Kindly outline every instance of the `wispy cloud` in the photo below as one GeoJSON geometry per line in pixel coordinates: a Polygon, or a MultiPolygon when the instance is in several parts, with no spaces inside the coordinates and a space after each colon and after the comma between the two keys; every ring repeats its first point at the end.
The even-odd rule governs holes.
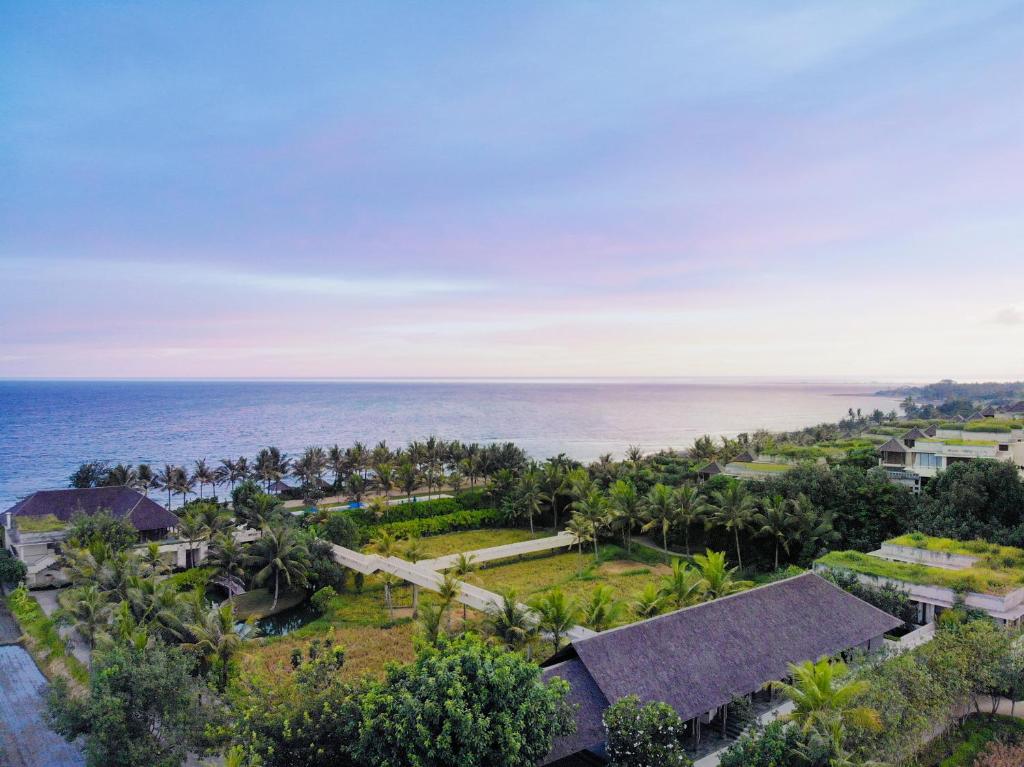
{"type": "Polygon", "coordinates": [[[1006,307],[997,311],[993,321],[998,324],[1008,326],[1015,326],[1024,325],[1024,311],[1016,307],[1006,307]]]}

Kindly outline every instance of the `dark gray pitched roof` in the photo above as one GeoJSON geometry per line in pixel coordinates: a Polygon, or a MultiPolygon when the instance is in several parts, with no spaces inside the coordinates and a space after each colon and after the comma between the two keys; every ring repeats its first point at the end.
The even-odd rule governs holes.
{"type": "Polygon", "coordinates": [[[1024,399],[1015,403],[1007,408],[1007,412],[1016,413],[1024,413],[1024,399]]]}
{"type": "Polygon", "coordinates": [[[551,751],[540,764],[544,765],[588,748],[598,746],[605,741],[605,731],[602,718],[603,711],[608,707],[609,703],[581,661],[576,658],[543,669],[542,678],[545,682],[556,676],[568,682],[571,688],[567,700],[575,708],[576,731],[573,735],[556,739],[551,751]]]}
{"type": "Polygon", "coordinates": [[[717,461],[713,461],[698,471],[699,474],[714,475],[721,474],[724,470],[717,461]]]}
{"type": "Polygon", "coordinates": [[[982,411],[982,415],[985,417],[994,417],[997,411],[992,407],[990,406],[982,411]]]}
{"type": "Polygon", "coordinates": [[[918,428],[914,428],[902,435],[902,439],[906,440],[911,439],[909,440],[923,439],[928,437],[928,435],[918,428]]]}
{"type": "Polygon", "coordinates": [[[296,489],[281,480],[273,481],[269,486],[269,493],[279,493],[296,489]]]}
{"type": "Polygon", "coordinates": [[[44,516],[50,514],[67,523],[77,511],[91,516],[101,510],[108,510],[114,517],[127,519],[140,531],[153,530],[176,527],[179,521],[178,517],[138,491],[127,487],[98,487],[100,488],[68,489],[38,491],[20,501],[7,511],[15,516],[44,516]]]}
{"type": "Polygon", "coordinates": [[[953,420],[959,423],[964,423],[967,419],[962,415],[959,414],[955,416],[953,420]]]}
{"type": "Polygon", "coordinates": [[[900,440],[893,438],[878,447],[876,452],[900,452],[905,453],[909,451],[900,440]]]}
{"type": "MultiPolygon", "coordinates": [[[[644,702],[663,701],[674,707],[685,721],[730,702],[736,696],[756,691],[767,682],[786,677],[789,664],[833,655],[871,640],[901,625],[901,621],[853,596],[815,574],[805,574],[602,633],[570,644],[545,665],[579,659],[605,701],[612,702],[634,693],[644,702]]],[[[593,690],[589,708],[603,705],[593,690]]]]}
{"type": "Polygon", "coordinates": [[[753,463],[757,458],[749,451],[744,451],[731,460],[732,462],[753,463]]]}
{"type": "Polygon", "coordinates": [[[984,416],[979,411],[975,411],[968,417],[967,421],[981,420],[984,416]]]}
{"type": "Polygon", "coordinates": [[[924,429],[924,434],[929,437],[933,437],[937,434],[937,429],[935,425],[931,425],[924,429]]]}

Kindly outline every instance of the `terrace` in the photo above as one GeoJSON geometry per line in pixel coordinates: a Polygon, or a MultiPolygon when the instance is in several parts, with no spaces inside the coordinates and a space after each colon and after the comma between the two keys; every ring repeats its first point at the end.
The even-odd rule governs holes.
{"type": "Polygon", "coordinates": [[[962,599],[965,606],[983,611],[1002,622],[1015,625],[1024,617],[1024,550],[978,541],[962,541],[930,537],[915,533],[885,541],[879,550],[869,554],[853,551],[832,552],[817,560],[814,568],[854,572],[864,584],[879,586],[890,583],[907,590],[912,600],[919,604],[919,617],[922,623],[928,623],[943,610],[953,606],[962,599]]]}

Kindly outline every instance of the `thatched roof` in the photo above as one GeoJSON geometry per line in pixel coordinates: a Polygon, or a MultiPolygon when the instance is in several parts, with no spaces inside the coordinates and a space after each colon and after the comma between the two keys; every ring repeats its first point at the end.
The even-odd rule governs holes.
{"type": "Polygon", "coordinates": [[[269,493],[278,494],[290,491],[295,489],[290,485],[281,480],[277,480],[269,484],[269,493]]]}
{"type": "Polygon", "coordinates": [[[924,439],[930,436],[918,428],[913,428],[902,436],[902,440],[911,440],[924,439]]]}
{"type": "Polygon", "coordinates": [[[576,658],[545,668],[541,674],[545,682],[554,677],[559,677],[570,683],[570,691],[567,700],[575,710],[576,730],[573,735],[556,739],[551,750],[542,764],[547,764],[585,749],[600,746],[605,740],[605,732],[602,716],[609,703],[582,662],[576,658]]]}
{"type": "Polygon", "coordinates": [[[177,527],[179,520],[177,516],[136,490],[128,487],[98,487],[38,491],[26,497],[7,511],[12,515],[21,517],[53,515],[63,522],[69,522],[77,511],[91,516],[102,510],[107,510],[116,518],[127,519],[139,532],[177,527]]]}
{"type": "Polygon", "coordinates": [[[955,422],[962,423],[966,422],[967,419],[962,415],[958,414],[953,419],[955,422]]]}
{"type": "Polygon", "coordinates": [[[991,406],[984,409],[981,413],[983,417],[995,417],[997,411],[991,406]]]}
{"type": "Polygon", "coordinates": [[[740,454],[733,458],[731,462],[742,463],[751,463],[755,462],[756,458],[750,451],[744,451],[740,453],[740,454]]]}
{"type": "Polygon", "coordinates": [[[924,429],[924,434],[929,437],[934,437],[937,433],[937,428],[935,425],[931,425],[924,429]]]}
{"type": "MultiPolygon", "coordinates": [[[[575,694],[586,697],[583,730],[590,734],[595,720],[593,710],[633,693],[645,702],[664,701],[675,708],[684,721],[702,715],[732,701],[735,697],[759,690],[767,682],[786,677],[789,664],[833,655],[868,642],[901,625],[901,621],[849,594],[814,573],[805,574],[602,633],[574,642],[547,661],[546,676],[574,677],[581,689],[575,694]],[[570,665],[574,659],[581,663],[589,677],[583,677],[578,666],[570,665]]],[[[551,754],[565,754],[567,748],[587,748],[589,735],[557,740],[551,754]]]]}
{"type": "Polygon", "coordinates": [[[894,438],[881,445],[876,449],[878,453],[889,452],[894,452],[905,453],[909,451],[904,444],[899,440],[894,438]]]}
{"type": "Polygon", "coordinates": [[[1021,400],[1008,407],[1005,412],[1014,413],[1024,413],[1024,400],[1021,400]]]}
{"type": "Polygon", "coordinates": [[[707,476],[711,476],[723,473],[723,468],[717,461],[713,461],[698,471],[698,474],[707,476]]]}

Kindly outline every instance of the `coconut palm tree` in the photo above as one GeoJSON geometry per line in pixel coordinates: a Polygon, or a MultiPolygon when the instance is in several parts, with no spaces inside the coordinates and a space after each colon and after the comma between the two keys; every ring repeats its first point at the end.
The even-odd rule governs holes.
{"type": "Polygon", "coordinates": [[[180,494],[182,497],[182,505],[186,504],[188,495],[192,494],[195,481],[193,477],[188,474],[184,467],[176,467],[173,487],[175,494],[180,494]]]}
{"type": "Polygon", "coordinates": [[[677,609],[679,609],[703,602],[706,589],[703,577],[700,572],[692,568],[686,563],[678,559],[674,559],[671,566],[672,571],[662,579],[660,594],[677,609]]]}
{"type": "Polygon", "coordinates": [[[612,518],[614,522],[622,531],[627,552],[631,552],[632,531],[634,527],[640,526],[644,518],[641,498],[632,482],[620,479],[613,483],[609,491],[612,518]]]}
{"type": "Polygon", "coordinates": [[[147,574],[158,575],[162,575],[170,569],[168,564],[164,560],[160,551],[158,542],[149,542],[140,556],[140,563],[147,574]]]}
{"type": "Polygon", "coordinates": [[[582,572],[582,567],[583,557],[582,552],[583,544],[595,537],[591,523],[578,512],[573,514],[566,526],[566,531],[570,533],[575,537],[578,551],[578,572],[582,572]]]}
{"type": "Polygon", "coordinates": [[[572,503],[572,508],[588,523],[593,541],[595,563],[598,558],[598,535],[601,529],[608,525],[608,500],[597,488],[592,488],[587,496],[572,503]]]}
{"type": "Polygon", "coordinates": [[[135,487],[142,490],[144,495],[148,497],[148,492],[150,488],[154,486],[155,480],[154,472],[149,464],[139,464],[136,471],[135,487]]]}
{"type": "Polygon", "coordinates": [[[399,464],[396,474],[396,478],[400,487],[407,497],[411,498],[413,493],[419,485],[420,481],[420,474],[417,468],[413,462],[406,460],[399,464]]]}
{"type": "MultiPolygon", "coordinates": [[[[222,533],[212,540],[210,545],[206,564],[214,569],[215,573],[225,579],[240,578],[244,577],[247,556],[246,547],[237,541],[234,536],[229,533],[222,533]]],[[[233,601],[233,590],[229,589],[229,601],[233,601]]]]}
{"type": "Polygon", "coordinates": [[[866,680],[843,681],[849,674],[849,668],[841,661],[832,661],[824,657],[815,662],[810,660],[799,664],[790,664],[789,669],[792,683],[773,682],[772,686],[793,703],[794,709],[783,717],[795,723],[804,733],[817,732],[823,735],[828,735],[836,723],[876,731],[882,727],[879,713],[872,708],[857,705],[856,701],[870,686],[866,680]]]}
{"type": "Polygon", "coordinates": [[[184,649],[194,652],[201,658],[206,668],[216,673],[218,691],[223,693],[227,685],[230,662],[243,644],[243,637],[238,633],[231,604],[211,608],[202,616],[202,620],[187,626],[194,640],[183,645],[184,649]]]}
{"type": "Polygon", "coordinates": [[[97,637],[106,630],[112,611],[110,603],[95,583],[75,588],[69,595],[69,607],[60,609],[53,615],[58,625],[71,625],[86,641],[90,650],[94,650],[97,637]]]}
{"type": "Polygon", "coordinates": [[[186,567],[195,566],[198,562],[196,543],[205,539],[210,535],[210,529],[202,515],[192,511],[181,517],[176,527],[179,537],[187,541],[188,545],[186,556],[186,567]]]}
{"type": "MultiPolygon", "coordinates": [[[[400,551],[398,539],[387,529],[380,531],[378,536],[371,541],[371,546],[377,554],[385,559],[399,555],[400,551]]],[[[394,582],[394,577],[391,573],[381,570],[381,576],[384,586],[384,593],[385,605],[388,610],[390,620],[394,621],[394,608],[392,596],[392,589],[394,582]]]]}
{"type": "Polygon", "coordinates": [[[157,473],[154,483],[157,488],[166,489],[168,495],[167,508],[170,509],[172,504],[172,495],[175,490],[179,468],[170,464],[165,464],[164,468],[157,473]]]}
{"type": "Polygon", "coordinates": [[[661,483],[656,483],[643,499],[643,512],[647,521],[641,528],[643,532],[655,529],[660,530],[663,543],[663,550],[667,555],[667,536],[672,526],[678,520],[678,508],[676,496],[672,489],[661,483]]]}
{"type": "Polygon", "coordinates": [[[708,525],[717,526],[733,533],[735,542],[738,567],[742,570],[742,561],[740,547],[740,533],[749,530],[755,507],[755,499],[740,482],[736,482],[724,490],[713,492],[711,502],[708,507],[708,525]]]}
{"type": "Polygon", "coordinates": [[[640,619],[645,619],[657,616],[664,612],[668,604],[668,596],[659,591],[654,583],[649,582],[645,585],[644,589],[641,593],[631,604],[634,615],[640,619]]]}
{"type": "Polygon", "coordinates": [[[821,549],[826,548],[836,543],[842,536],[834,529],[832,514],[819,509],[802,493],[791,502],[796,539],[800,542],[803,561],[816,557],[821,549]]]}
{"type": "Polygon", "coordinates": [[[524,512],[528,519],[531,534],[535,533],[533,520],[534,516],[540,514],[549,499],[544,489],[540,472],[531,468],[520,480],[520,498],[524,508],[524,512]]]}
{"type": "Polygon", "coordinates": [[[599,632],[611,627],[622,615],[624,611],[623,603],[614,599],[614,592],[611,586],[605,585],[598,585],[592,593],[590,600],[583,605],[584,622],[594,630],[599,632]]]}
{"type": "Polygon", "coordinates": [[[215,485],[216,479],[216,475],[214,471],[207,463],[206,458],[195,461],[192,477],[193,481],[199,485],[199,496],[201,500],[204,496],[204,488],[206,484],[215,485]]]}
{"type": "Polygon", "coordinates": [[[305,585],[308,571],[309,551],[294,529],[287,525],[268,525],[263,528],[263,536],[251,545],[247,563],[254,568],[258,568],[253,580],[256,585],[263,585],[273,578],[274,588],[274,597],[270,611],[275,611],[278,602],[280,582],[282,578],[289,587],[305,585]]]}
{"type": "Polygon", "coordinates": [[[714,552],[707,550],[705,554],[695,554],[693,559],[697,566],[701,576],[705,593],[708,599],[715,599],[753,587],[753,582],[749,581],[735,580],[734,576],[738,568],[728,568],[724,552],[714,552]]]}
{"type": "Polygon", "coordinates": [[[779,495],[764,498],[761,502],[761,511],[753,514],[752,521],[757,530],[757,534],[772,539],[774,546],[774,569],[779,570],[779,551],[781,547],[788,555],[790,541],[794,531],[794,517],[790,510],[790,504],[779,495]]]}
{"type": "MultiPolygon", "coordinates": [[[[451,613],[450,608],[452,603],[457,600],[462,591],[462,585],[453,572],[446,572],[438,589],[438,594],[441,600],[443,614],[445,614],[447,630],[451,631],[451,613]]],[[[464,606],[464,621],[465,619],[465,604],[464,606]]]]}
{"type": "Polygon", "coordinates": [[[483,630],[486,635],[496,640],[510,651],[526,650],[528,655],[530,646],[537,636],[538,630],[535,620],[527,608],[519,604],[515,590],[505,590],[500,592],[501,602],[487,611],[483,624],[483,630]]]}
{"type": "Polygon", "coordinates": [[[559,510],[558,496],[567,494],[569,488],[566,479],[566,472],[562,465],[556,462],[549,461],[544,464],[543,471],[543,478],[544,488],[549,500],[552,509],[554,530],[557,532],[559,528],[559,510]]]}
{"type": "MultiPolygon", "coordinates": [[[[403,552],[404,558],[414,564],[426,558],[426,552],[421,538],[417,536],[410,536],[407,540],[403,552]]],[[[412,609],[412,617],[417,619],[419,612],[419,587],[415,582],[412,585],[413,598],[412,609]]]]}
{"type": "Polygon", "coordinates": [[[360,504],[366,489],[366,481],[362,474],[356,473],[352,473],[348,478],[346,482],[346,491],[350,499],[360,504]]]}
{"type": "Polygon", "coordinates": [[[555,653],[559,650],[566,635],[576,624],[580,614],[580,609],[576,602],[568,599],[562,590],[556,588],[537,598],[530,603],[530,607],[535,611],[538,617],[538,627],[540,631],[548,635],[555,653]]]}
{"type": "MultiPolygon", "coordinates": [[[[476,579],[476,573],[479,569],[479,565],[476,561],[476,557],[472,554],[460,553],[457,558],[455,565],[451,568],[450,572],[461,581],[470,581],[476,579]]],[[[467,621],[467,605],[463,602],[463,621],[467,621]]]]}
{"type": "Polygon", "coordinates": [[[255,473],[265,484],[265,490],[269,492],[270,483],[279,481],[288,474],[290,463],[288,457],[275,447],[268,447],[259,451],[255,463],[255,473]]]}
{"type": "Polygon", "coordinates": [[[685,551],[688,556],[691,552],[690,545],[690,532],[693,525],[702,519],[707,510],[707,505],[700,491],[694,485],[684,485],[676,489],[677,521],[684,531],[685,551]]]}
{"type": "Polygon", "coordinates": [[[135,486],[137,479],[137,471],[130,465],[122,464],[118,464],[107,470],[102,483],[107,486],[131,487],[135,486]]]}

